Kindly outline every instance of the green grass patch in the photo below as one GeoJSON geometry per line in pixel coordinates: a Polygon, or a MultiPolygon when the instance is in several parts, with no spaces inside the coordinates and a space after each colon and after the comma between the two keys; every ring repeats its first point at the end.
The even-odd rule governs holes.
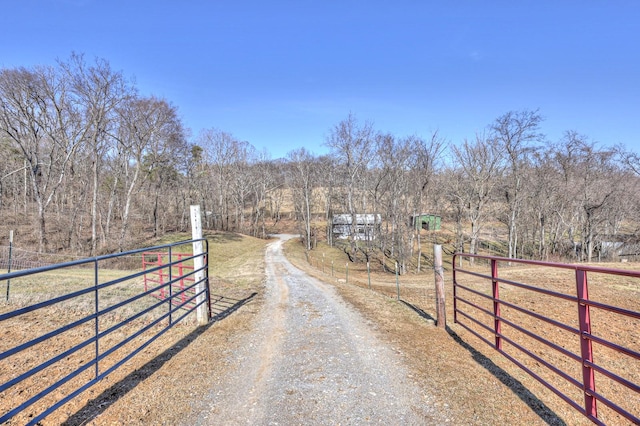
{"type": "Polygon", "coordinates": [[[206,237],[209,242],[209,269],[211,275],[233,284],[241,288],[259,288],[262,284],[264,277],[264,257],[265,247],[270,241],[233,233],[221,232],[213,234],[207,234],[206,237]]]}
{"type": "MultiPolygon", "coordinates": [[[[221,232],[206,234],[209,245],[209,267],[213,291],[222,287],[226,289],[232,288],[257,290],[261,286],[264,275],[264,250],[269,241],[232,233],[221,232]]],[[[12,279],[9,284],[9,301],[0,305],[0,312],[7,312],[21,307],[30,305],[94,286],[95,281],[93,263],[83,266],[66,268],[12,279]]],[[[102,284],[138,272],[142,270],[142,254],[137,254],[118,259],[119,268],[115,269],[111,267],[116,263],[109,260],[99,266],[98,283],[102,284]]],[[[101,306],[107,306],[144,291],[143,277],[136,277],[101,290],[100,295],[101,306]]],[[[60,305],[61,308],[87,312],[94,310],[93,301],[93,292],[81,298],[73,299],[60,305]]],[[[168,244],[183,241],[191,237],[185,233],[167,235],[160,239],[147,242],[152,246],[168,244]]],[[[172,248],[175,262],[175,254],[192,252],[192,244],[184,244],[172,248]]],[[[0,291],[6,300],[7,280],[0,281],[0,291]]],[[[162,273],[168,277],[168,267],[162,273]]],[[[161,253],[168,253],[168,249],[161,249],[161,253]]],[[[174,276],[179,268],[174,265],[174,276]]],[[[165,254],[163,261],[169,259],[165,254]]],[[[192,265],[193,261],[184,263],[192,265]]],[[[154,266],[148,264],[147,269],[154,266]]]]}

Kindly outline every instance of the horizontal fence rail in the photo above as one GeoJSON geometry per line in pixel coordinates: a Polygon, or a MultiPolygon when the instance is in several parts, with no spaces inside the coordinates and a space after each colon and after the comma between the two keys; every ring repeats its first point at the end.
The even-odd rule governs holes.
{"type": "Polygon", "coordinates": [[[0,343],[0,423],[15,421],[19,423],[36,424],[62,406],[104,378],[147,347],[171,328],[199,309],[206,309],[210,317],[209,277],[207,260],[208,246],[206,239],[198,239],[52,265],[0,275],[0,286],[6,286],[7,303],[0,307],[0,328],[3,334],[0,343]],[[154,265],[142,265],[143,254],[150,251],[157,253],[154,265]],[[193,242],[204,242],[203,253],[191,254],[193,242]],[[149,282],[148,275],[163,276],[162,282],[149,282]],[[203,259],[202,268],[194,269],[194,260],[203,259]]]}
{"type": "Polygon", "coordinates": [[[580,265],[509,259],[498,257],[455,253],[453,262],[454,321],[495,349],[593,422],[597,424],[624,423],[640,424],[640,271],[603,268],[580,265]]]}

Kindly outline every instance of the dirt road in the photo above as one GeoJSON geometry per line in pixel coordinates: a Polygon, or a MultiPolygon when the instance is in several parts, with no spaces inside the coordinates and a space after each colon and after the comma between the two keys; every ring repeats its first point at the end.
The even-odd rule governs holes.
{"type": "Polygon", "coordinates": [[[368,322],[345,303],[330,287],[294,268],[285,258],[282,251],[282,243],[288,236],[280,236],[280,240],[269,245],[266,252],[266,300],[255,328],[248,334],[237,337],[237,350],[230,354],[224,376],[217,377],[203,407],[196,409],[197,417],[187,422],[200,425],[219,424],[284,425],[307,424],[327,425],[376,424],[446,424],[448,415],[434,410],[431,397],[413,381],[393,348],[386,346],[375,336],[375,332],[368,322]]]}

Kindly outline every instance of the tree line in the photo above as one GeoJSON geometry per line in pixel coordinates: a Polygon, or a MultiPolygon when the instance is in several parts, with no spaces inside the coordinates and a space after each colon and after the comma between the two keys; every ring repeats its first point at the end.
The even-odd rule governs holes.
{"type": "Polygon", "coordinates": [[[379,213],[383,219],[373,238],[363,240],[353,237],[344,241],[344,250],[352,260],[397,261],[402,273],[420,264],[423,234],[410,222],[411,216],[425,212],[441,215],[453,230],[450,243],[457,249],[476,253],[481,243],[494,239],[499,254],[511,257],[592,261],[620,242],[636,243],[640,230],[638,218],[640,160],[637,154],[618,147],[604,147],[571,130],[558,141],[547,141],[542,132],[543,117],[538,110],[508,111],[471,139],[451,142],[437,132],[427,136],[398,136],[375,129],[373,124],[350,115],[331,128],[325,142],[329,153],[319,156],[304,148],[294,149],[283,159],[274,160],[251,145],[220,129],[209,128],[192,137],[184,126],[175,106],[163,98],[140,95],[134,84],[100,58],[90,63],[81,55],[75,54],[53,66],[0,69],[0,211],[5,219],[3,225],[29,230],[40,252],[62,251],[93,254],[130,248],[142,237],[187,230],[190,204],[201,204],[205,229],[236,231],[263,238],[288,214],[295,220],[308,250],[319,236],[334,245],[330,222],[334,214],[379,213]]]}
{"type": "MultiPolygon", "coordinates": [[[[406,272],[420,248],[422,234],[408,218],[426,212],[440,215],[454,228],[451,243],[456,250],[477,253],[481,243],[491,242],[493,253],[511,258],[529,258],[545,260],[595,261],[610,258],[615,250],[625,246],[635,248],[639,238],[640,157],[617,146],[601,146],[575,131],[567,131],[559,141],[548,141],[541,130],[543,118],[538,110],[509,111],[497,118],[473,138],[452,144],[435,132],[427,138],[418,136],[400,137],[374,130],[371,123],[358,123],[354,116],[350,116],[332,129],[326,142],[330,152],[327,158],[308,159],[317,166],[306,168],[317,183],[316,187],[323,198],[320,210],[326,213],[327,221],[336,212],[347,213],[380,212],[384,222],[375,239],[363,242],[350,237],[346,249],[352,257],[361,256],[368,260],[372,254],[398,262],[402,272],[406,272]]],[[[290,184],[299,189],[304,178],[290,184]]],[[[290,159],[300,165],[299,155],[290,159]]],[[[418,253],[417,268],[422,256],[418,253]]]]}

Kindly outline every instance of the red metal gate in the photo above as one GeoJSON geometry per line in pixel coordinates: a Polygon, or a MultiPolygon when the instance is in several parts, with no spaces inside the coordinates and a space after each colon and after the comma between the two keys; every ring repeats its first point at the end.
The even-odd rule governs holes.
{"type": "Polygon", "coordinates": [[[612,269],[587,266],[511,259],[458,253],[453,257],[454,311],[455,322],[490,345],[596,424],[626,421],[640,425],[640,271],[612,269]],[[457,264],[464,259],[468,266],[462,267],[457,264]]]}
{"type": "Polygon", "coordinates": [[[155,252],[144,252],[142,255],[142,268],[145,272],[151,268],[151,272],[145,273],[143,277],[145,292],[154,287],[160,287],[158,291],[151,293],[151,296],[155,297],[161,300],[170,299],[173,304],[191,310],[196,302],[193,298],[196,289],[191,285],[196,281],[193,272],[194,269],[193,262],[190,264],[183,262],[183,258],[187,259],[192,257],[192,254],[180,253],[155,252]],[[179,281],[175,281],[169,286],[164,285],[174,280],[175,277],[180,277],[179,281]]]}

